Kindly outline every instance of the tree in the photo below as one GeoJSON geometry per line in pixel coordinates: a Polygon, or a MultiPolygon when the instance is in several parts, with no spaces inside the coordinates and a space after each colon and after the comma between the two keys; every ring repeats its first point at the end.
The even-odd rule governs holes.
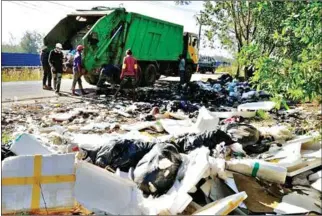
{"type": "Polygon", "coordinates": [[[20,42],[20,45],[25,53],[33,53],[35,54],[39,52],[37,51],[41,48],[43,36],[39,33],[35,31],[26,31],[23,36],[20,42]]]}

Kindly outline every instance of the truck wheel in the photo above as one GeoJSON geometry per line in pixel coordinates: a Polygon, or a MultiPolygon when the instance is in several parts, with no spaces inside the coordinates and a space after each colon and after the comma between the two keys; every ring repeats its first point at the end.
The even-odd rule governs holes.
{"type": "Polygon", "coordinates": [[[144,83],[148,86],[150,86],[154,84],[156,79],[157,79],[157,70],[155,66],[156,65],[150,64],[149,64],[146,69],[144,73],[144,83]]]}
{"type": "Polygon", "coordinates": [[[141,86],[142,84],[142,77],[143,79],[142,75],[142,71],[140,66],[138,64],[138,78],[136,82],[136,86],[141,86]]]}
{"type": "Polygon", "coordinates": [[[201,70],[200,73],[201,74],[205,74],[205,70],[201,70]]]}
{"type": "Polygon", "coordinates": [[[85,81],[91,85],[97,85],[99,77],[99,75],[93,74],[88,74],[84,76],[85,81]]]}
{"type": "Polygon", "coordinates": [[[187,65],[186,70],[186,74],[185,79],[186,77],[186,82],[190,82],[193,70],[192,67],[192,65],[187,65]]]}

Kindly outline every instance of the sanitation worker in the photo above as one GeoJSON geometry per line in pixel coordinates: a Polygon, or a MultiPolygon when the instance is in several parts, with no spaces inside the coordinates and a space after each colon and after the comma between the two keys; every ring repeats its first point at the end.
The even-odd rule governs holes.
{"type": "Polygon", "coordinates": [[[85,92],[82,86],[82,82],[81,78],[84,73],[83,74],[82,67],[82,52],[84,48],[82,45],[78,45],[76,49],[76,53],[74,57],[73,64],[73,76],[72,89],[72,94],[73,96],[77,96],[76,92],[75,94],[75,87],[77,82],[79,87],[81,91],[81,93],[84,95],[88,93],[86,92],[85,92]]]}
{"type": "Polygon", "coordinates": [[[114,89],[114,79],[113,81],[114,76],[118,73],[119,69],[113,65],[111,61],[107,64],[103,64],[100,70],[100,74],[99,79],[97,85],[96,93],[97,95],[101,94],[102,88],[103,90],[103,85],[106,81],[110,83],[112,85],[112,89],[114,89]]]}
{"type": "Polygon", "coordinates": [[[135,100],[135,95],[136,85],[138,77],[138,71],[137,60],[132,56],[132,52],[129,48],[126,52],[126,57],[124,57],[123,62],[122,68],[121,75],[120,77],[121,81],[120,85],[116,92],[114,96],[115,99],[118,93],[126,84],[130,84],[132,89],[133,100],[135,100]]]}
{"type": "Polygon", "coordinates": [[[179,57],[179,67],[180,83],[181,85],[185,84],[186,81],[185,76],[185,60],[182,54],[180,54],[179,57]]]}
{"type": "Polygon", "coordinates": [[[59,91],[60,91],[62,74],[63,70],[63,59],[64,57],[62,51],[62,45],[59,43],[57,43],[54,50],[51,51],[49,55],[48,62],[51,68],[52,75],[54,80],[54,84],[55,94],[59,95],[59,96],[61,95],[59,91]]]}
{"type": "Polygon", "coordinates": [[[43,70],[43,89],[46,90],[52,90],[51,84],[52,78],[49,62],[48,64],[49,52],[49,51],[47,47],[48,46],[44,46],[41,51],[41,55],[40,57],[43,70]],[[48,83],[48,85],[45,84],[48,83]]]}

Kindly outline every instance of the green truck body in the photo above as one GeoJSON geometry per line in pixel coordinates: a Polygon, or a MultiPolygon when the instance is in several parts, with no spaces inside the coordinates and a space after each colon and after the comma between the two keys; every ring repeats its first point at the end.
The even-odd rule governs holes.
{"type": "MultiPolygon", "coordinates": [[[[197,56],[196,46],[196,35],[183,32],[183,26],[165,21],[149,17],[136,13],[126,12],[124,8],[117,8],[113,9],[103,8],[95,8],[91,10],[79,11],[69,15],[58,23],[44,38],[44,44],[53,49],[56,43],[63,43],[63,50],[73,50],[79,43],[85,46],[83,53],[83,66],[88,73],[85,77],[86,81],[94,85],[96,84],[99,76],[99,70],[102,65],[111,62],[119,68],[121,68],[126,49],[131,49],[134,57],[138,60],[140,75],[139,83],[143,85],[150,85],[163,74],[168,75],[178,75],[178,57],[181,53],[186,57],[188,76],[189,80],[196,67],[197,61],[194,61],[197,56]]],[[[114,83],[119,82],[119,74],[114,77],[114,83]]]]}

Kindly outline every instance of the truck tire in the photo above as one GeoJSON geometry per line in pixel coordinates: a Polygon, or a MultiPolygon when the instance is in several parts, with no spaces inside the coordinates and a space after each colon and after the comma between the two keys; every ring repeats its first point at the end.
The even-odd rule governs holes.
{"type": "Polygon", "coordinates": [[[186,82],[190,82],[193,71],[192,65],[187,65],[186,70],[185,79],[186,77],[186,82]]]}
{"type": "Polygon", "coordinates": [[[86,74],[88,75],[84,75],[84,77],[85,81],[91,85],[95,85],[96,86],[98,82],[99,78],[99,75],[93,74],[86,74]]]}
{"type": "Polygon", "coordinates": [[[144,83],[146,86],[150,86],[154,84],[157,78],[157,69],[155,65],[153,64],[149,64],[146,68],[144,72],[144,83]]]}
{"type": "Polygon", "coordinates": [[[200,74],[205,74],[206,72],[206,71],[202,69],[200,72],[200,74]]]}
{"type": "Polygon", "coordinates": [[[137,87],[142,86],[142,79],[143,77],[141,68],[138,64],[138,76],[136,77],[138,77],[136,81],[136,86],[139,86],[137,87]]]}

